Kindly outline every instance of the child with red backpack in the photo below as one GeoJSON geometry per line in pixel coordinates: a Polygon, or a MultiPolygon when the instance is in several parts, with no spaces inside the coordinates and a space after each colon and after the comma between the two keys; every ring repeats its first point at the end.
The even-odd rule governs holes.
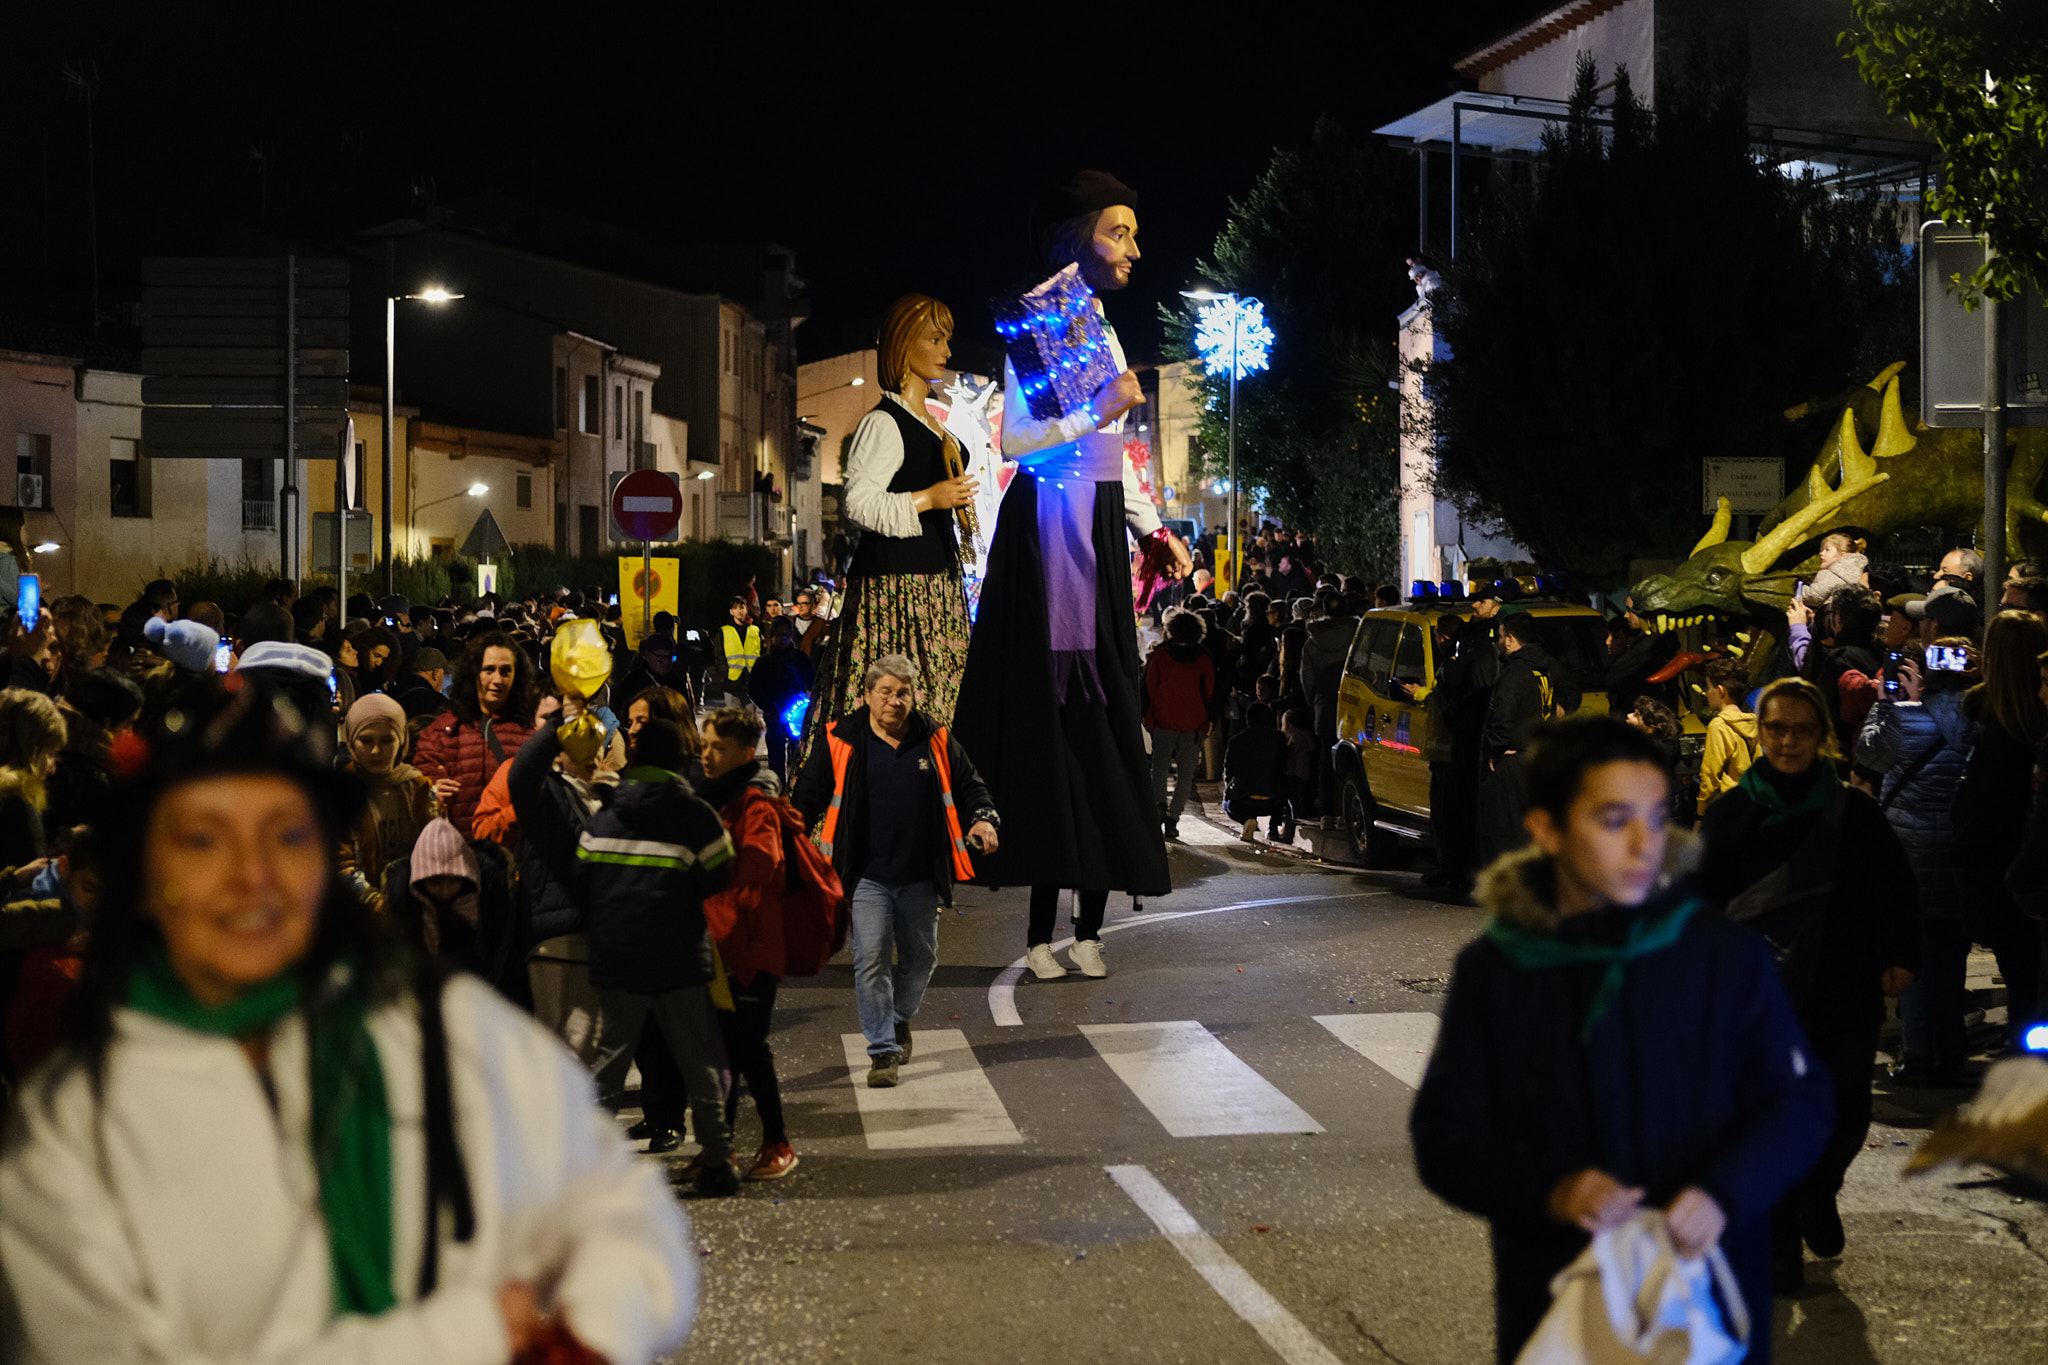
{"type": "MultiPolygon", "coordinates": [[[[705,912],[730,989],[734,1009],[718,1012],[729,1063],[753,1096],[763,1127],[763,1142],[746,1179],[767,1180],[787,1175],[799,1163],[785,1130],[779,1084],[768,1039],[777,987],[783,977],[815,975],[834,949],[835,927],[844,924],[844,896],[829,863],[805,840],[803,820],[782,796],[780,780],[755,755],[764,727],[758,713],[729,707],[703,721],[701,758],[705,775],[696,792],[721,813],[736,854],[728,886],[705,901],[705,912]]],[[[727,1093],[727,1125],[736,1122],[739,1084],[727,1093]]]]}

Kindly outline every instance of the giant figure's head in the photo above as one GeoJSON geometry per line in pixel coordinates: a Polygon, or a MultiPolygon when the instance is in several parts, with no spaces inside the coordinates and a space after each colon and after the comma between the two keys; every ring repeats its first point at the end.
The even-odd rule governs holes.
{"type": "Polygon", "coordinates": [[[1079,262],[1084,281],[1098,294],[1127,287],[1133,266],[1141,254],[1137,245],[1136,193],[1110,174],[1083,169],[1047,193],[1035,207],[1032,217],[1033,242],[1044,264],[1055,270],[1079,262]]]}
{"type": "Polygon", "coordinates": [[[882,389],[901,394],[907,378],[913,375],[932,385],[942,378],[950,358],[950,342],[955,329],[954,317],[946,304],[924,295],[912,294],[899,298],[890,308],[879,332],[878,378],[882,389]]]}

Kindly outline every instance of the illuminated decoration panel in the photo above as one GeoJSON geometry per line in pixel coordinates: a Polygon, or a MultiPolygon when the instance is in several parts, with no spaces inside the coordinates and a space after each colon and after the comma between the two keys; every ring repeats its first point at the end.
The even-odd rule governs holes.
{"type": "Polygon", "coordinates": [[[1237,309],[1236,358],[1237,378],[1242,379],[1251,373],[1267,369],[1275,337],[1263,314],[1263,305],[1258,299],[1225,297],[1205,304],[1199,311],[1194,344],[1206,370],[1212,376],[1229,374],[1233,346],[1232,321],[1233,308],[1237,309]]]}
{"type": "Polygon", "coordinates": [[[1106,330],[1092,290],[1082,281],[1078,265],[1070,265],[1019,298],[998,298],[990,303],[994,319],[1031,415],[1042,422],[1091,411],[1090,401],[1103,386],[1119,377],[1106,330]]]}

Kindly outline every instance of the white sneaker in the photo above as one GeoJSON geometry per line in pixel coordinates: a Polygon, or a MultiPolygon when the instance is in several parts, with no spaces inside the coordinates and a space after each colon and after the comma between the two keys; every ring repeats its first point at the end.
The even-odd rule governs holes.
{"type": "Polygon", "coordinates": [[[1052,980],[1065,978],[1068,970],[1056,960],[1048,943],[1031,946],[1027,953],[1027,966],[1039,980],[1052,980]]]}
{"type": "Polygon", "coordinates": [[[1075,966],[1088,978],[1105,978],[1110,974],[1103,958],[1098,940],[1078,940],[1070,951],[1070,956],[1075,966]]]}

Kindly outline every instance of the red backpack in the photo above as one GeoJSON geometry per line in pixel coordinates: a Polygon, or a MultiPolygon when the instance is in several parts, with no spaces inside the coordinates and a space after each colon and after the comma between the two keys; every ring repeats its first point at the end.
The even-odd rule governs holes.
{"type": "Polygon", "coordinates": [[[808,837],[804,817],[786,797],[773,799],[780,821],[787,878],[781,901],[785,960],[789,976],[813,976],[822,970],[829,958],[845,946],[850,924],[849,901],[830,858],[808,837]]]}

